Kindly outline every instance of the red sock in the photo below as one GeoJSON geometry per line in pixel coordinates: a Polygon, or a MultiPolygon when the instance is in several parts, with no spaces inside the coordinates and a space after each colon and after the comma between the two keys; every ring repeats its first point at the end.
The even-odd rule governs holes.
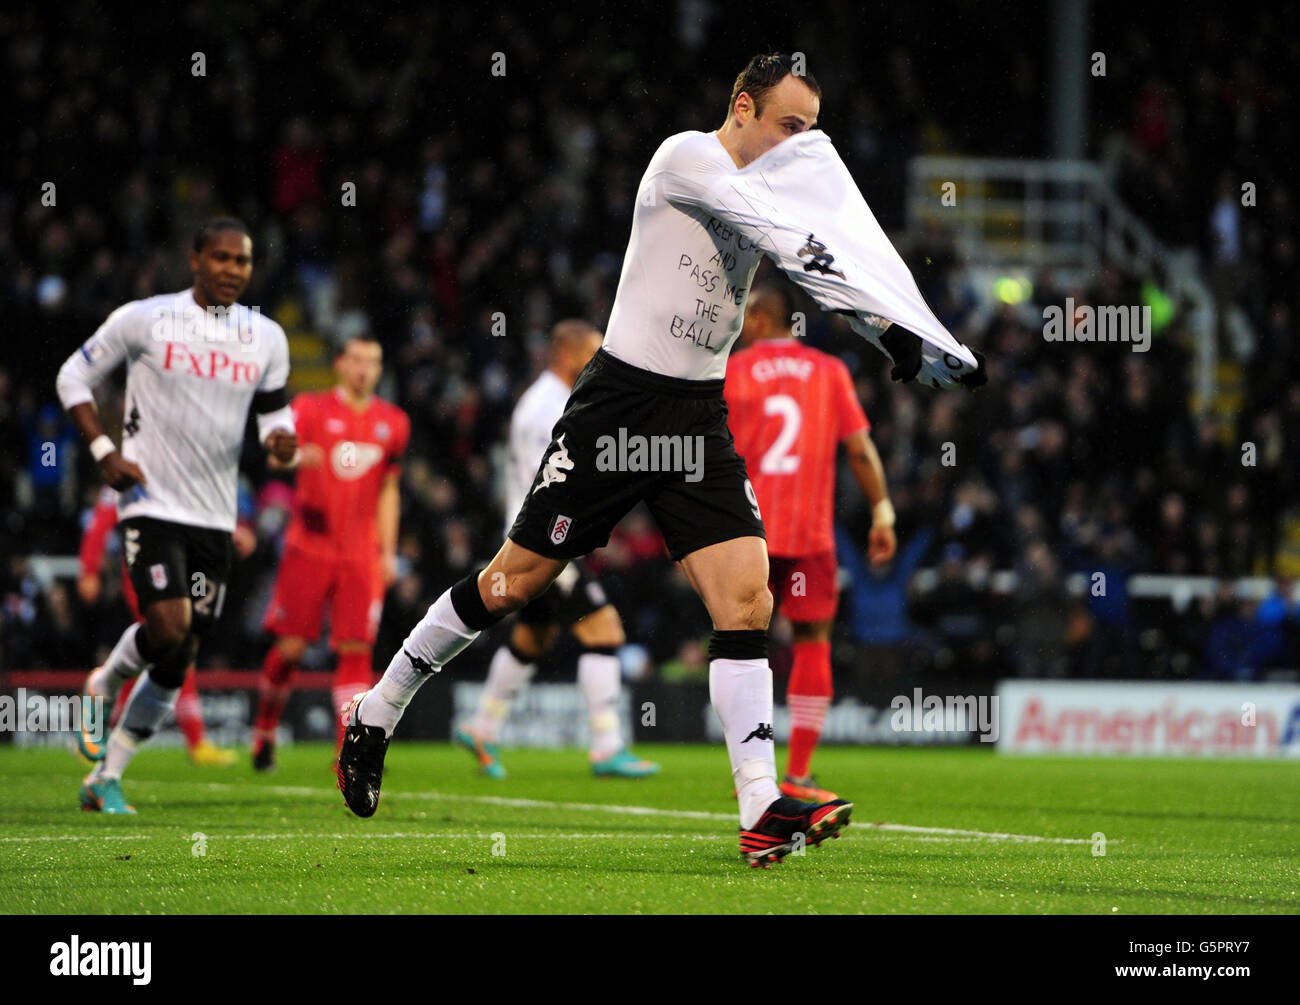
{"type": "Polygon", "coordinates": [[[336,753],[341,746],[344,730],[341,720],[342,710],[356,693],[373,687],[372,654],[371,649],[340,651],[337,666],[334,674],[332,696],[335,714],[336,736],[336,753]]]}
{"type": "Polygon", "coordinates": [[[830,641],[822,642],[796,642],[793,646],[793,664],[787,691],[787,703],[790,709],[792,725],[788,761],[787,774],[797,778],[809,775],[811,758],[819,739],[824,717],[833,692],[831,674],[830,641]]]}
{"type": "Polygon", "coordinates": [[[205,731],[197,688],[195,668],[191,666],[187,669],[175,708],[175,715],[178,727],[183,734],[187,748],[191,751],[205,740],[205,731]]]}
{"type": "Polygon", "coordinates": [[[292,679],[297,667],[285,659],[278,646],[272,646],[264,661],[262,675],[259,684],[259,702],[254,724],[254,737],[273,741],[286,704],[292,692],[292,679]]]}

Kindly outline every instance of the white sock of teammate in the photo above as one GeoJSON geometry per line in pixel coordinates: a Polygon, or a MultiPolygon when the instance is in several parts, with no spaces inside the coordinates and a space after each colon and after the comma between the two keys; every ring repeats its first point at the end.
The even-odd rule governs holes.
{"type": "Polygon", "coordinates": [[[103,666],[91,674],[90,687],[93,693],[103,696],[109,704],[115,701],[125,681],[137,677],[153,665],[144,659],[137,646],[137,634],[143,630],[143,624],[136,622],[127,628],[117,642],[103,666]]]}
{"type": "Polygon", "coordinates": [[[174,708],[180,688],[169,688],[159,685],[147,673],[134,689],[117,727],[112,731],[107,742],[105,756],[97,771],[98,777],[119,779],[138,749],[139,744],[154,734],[174,708]]]}
{"type": "Polygon", "coordinates": [[[741,828],[751,829],[773,801],[780,797],[774,756],[772,675],[767,657],[735,658],[714,654],[741,651],[766,650],[766,632],[719,632],[715,630],[710,643],[710,700],[721,721],[738,797],[741,828]],[[749,636],[738,643],[727,636],[749,636]],[[754,636],[762,636],[761,645],[754,636]]]}
{"type": "Polygon", "coordinates": [[[509,645],[503,645],[494,654],[472,725],[473,731],[482,742],[498,743],[502,726],[508,718],[514,700],[531,679],[537,668],[536,662],[524,662],[509,645]]]}
{"type": "Polygon", "coordinates": [[[585,651],[579,657],[577,675],[578,683],[586,702],[590,731],[590,755],[593,760],[601,760],[618,752],[623,746],[618,716],[618,705],[621,687],[620,663],[617,657],[608,651],[585,651]]]}
{"type": "Polygon", "coordinates": [[[358,709],[358,719],[363,725],[381,726],[390,737],[406,707],[424,682],[477,638],[481,631],[501,618],[488,612],[478,591],[477,574],[471,573],[440,596],[429,608],[424,618],[415,626],[391,661],[380,681],[363,699],[358,709]],[[466,618],[478,623],[479,627],[471,627],[466,618]]]}

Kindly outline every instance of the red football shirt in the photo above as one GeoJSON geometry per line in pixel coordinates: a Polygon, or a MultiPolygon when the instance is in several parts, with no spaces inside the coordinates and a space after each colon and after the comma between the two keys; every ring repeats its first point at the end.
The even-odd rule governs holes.
{"type": "Polygon", "coordinates": [[[298,394],[292,402],[295,424],[301,446],[318,446],[324,459],[315,467],[300,466],[297,473],[293,513],[286,539],[287,546],[304,550],[320,558],[346,560],[375,559],[378,553],[377,503],[383,480],[389,472],[398,470],[410,437],[410,421],[403,409],[374,396],[363,411],[354,410],[337,390],[298,394]]]}
{"type": "Polygon", "coordinates": [[[755,489],[767,535],[769,555],[799,557],[834,550],[832,516],[837,445],[851,434],[871,429],[844,364],[838,359],[792,338],[760,341],[729,357],[725,387],[730,427],[755,489]]]}

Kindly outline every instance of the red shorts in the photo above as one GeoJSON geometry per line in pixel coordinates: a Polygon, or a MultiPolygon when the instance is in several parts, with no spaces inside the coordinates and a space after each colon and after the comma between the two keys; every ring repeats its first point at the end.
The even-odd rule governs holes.
{"type": "Polygon", "coordinates": [[[814,622],[834,619],[838,604],[838,573],[836,557],[833,551],[798,557],[769,557],[769,588],[773,595],[775,607],[774,614],[778,612],[795,622],[814,622]]]}
{"type": "Polygon", "coordinates": [[[349,642],[374,643],[378,631],[384,592],[380,565],[377,559],[358,561],[324,559],[295,548],[285,550],[280,564],[270,605],[263,623],[264,628],[278,636],[300,637],[313,641],[319,637],[327,604],[329,608],[332,643],[349,642]]]}

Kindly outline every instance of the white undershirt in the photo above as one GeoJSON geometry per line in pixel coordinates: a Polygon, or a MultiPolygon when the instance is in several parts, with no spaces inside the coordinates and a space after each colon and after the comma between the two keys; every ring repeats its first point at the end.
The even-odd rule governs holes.
{"type": "Polygon", "coordinates": [[[709,190],[719,177],[738,170],[715,133],[683,132],[667,139],[653,157],[640,183],[630,238],[603,348],[619,359],[652,372],[692,380],[721,379],[725,373],[727,355],[742,326],[744,303],[762,252],[751,240],[717,218],[706,208],[709,190]]]}

